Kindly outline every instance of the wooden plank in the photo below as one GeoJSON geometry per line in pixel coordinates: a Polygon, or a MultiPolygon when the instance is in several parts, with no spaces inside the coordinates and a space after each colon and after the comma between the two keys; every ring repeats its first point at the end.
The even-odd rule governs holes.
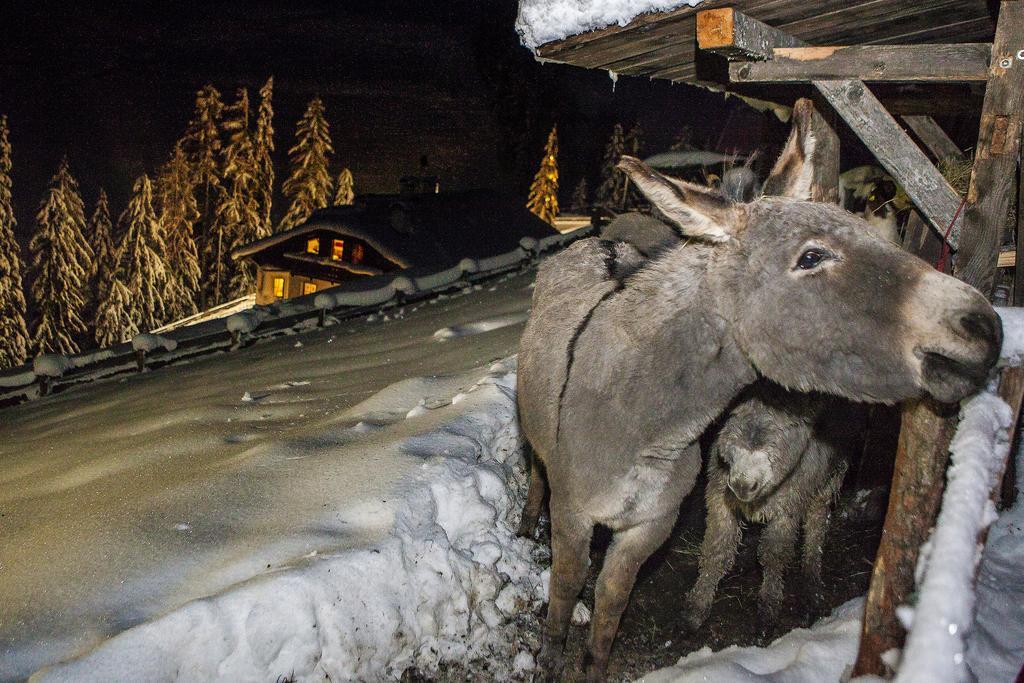
{"type": "Polygon", "coordinates": [[[999,249],[1011,202],[1015,196],[1015,175],[1020,149],[1024,98],[1024,3],[1004,0],[1001,7],[992,54],[990,77],[986,90],[975,157],[963,220],[963,249],[954,265],[954,274],[988,295],[993,287],[999,249]]]}
{"type": "Polygon", "coordinates": [[[775,48],[771,57],[764,61],[751,61],[730,64],[729,73],[731,82],[807,82],[815,80],[858,79],[865,81],[938,82],[986,81],[988,76],[988,64],[991,46],[984,43],[941,45],[872,45],[854,46],[775,48]]]}
{"type": "Polygon", "coordinates": [[[902,121],[910,128],[937,160],[949,158],[962,161],[965,157],[963,153],[940,126],[930,116],[914,115],[901,116],[902,121]]]}
{"type": "Polygon", "coordinates": [[[882,538],[873,568],[870,587],[866,600],[860,645],[852,676],[868,675],[885,676],[887,672],[880,655],[891,648],[902,646],[904,631],[895,616],[895,607],[907,603],[914,587],[914,572],[921,546],[927,539],[940,505],[949,446],[956,427],[956,406],[942,405],[928,399],[905,404],[902,410],[902,425],[897,448],[892,485],[882,538]]]}
{"type": "MultiPolygon", "coordinates": [[[[855,132],[891,176],[902,186],[919,210],[940,235],[944,235],[960,205],[961,199],[919,148],[912,141],[866,86],[859,81],[847,80],[843,81],[815,81],[814,85],[855,132]]],[[[957,219],[949,233],[948,241],[953,249],[958,249],[961,218],[957,219]]]]}

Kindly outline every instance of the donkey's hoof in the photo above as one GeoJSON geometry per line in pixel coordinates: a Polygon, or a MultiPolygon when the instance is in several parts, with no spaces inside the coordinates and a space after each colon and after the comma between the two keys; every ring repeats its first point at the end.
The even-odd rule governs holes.
{"type": "Polygon", "coordinates": [[[537,658],[537,662],[540,673],[540,680],[554,682],[560,680],[564,664],[564,654],[561,648],[554,647],[549,642],[545,642],[542,646],[541,650],[537,658]]]}
{"type": "Polygon", "coordinates": [[[536,528],[536,520],[529,520],[524,518],[520,523],[516,533],[517,537],[533,539],[536,528]]]}
{"type": "Polygon", "coordinates": [[[711,604],[704,605],[691,597],[687,597],[684,601],[682,618],[683,628],[687,633],[693,633],[700,629],[706,621],[711,611],[711,604]]]}

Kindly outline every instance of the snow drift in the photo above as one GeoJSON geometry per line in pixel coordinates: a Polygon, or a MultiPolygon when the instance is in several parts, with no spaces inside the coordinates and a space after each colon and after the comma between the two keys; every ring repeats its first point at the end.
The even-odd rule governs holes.
{"type": "Polygon", "coordinates": [[[402,382],[346,412],[357,424],[349,429],[350,447],[381,448],[423,460],[418,472],[399,483],[390,532],[373,544],[323,556],[313,553],[296,563],[204,599],[193,601],[161,618],[127,630],[77,660],[48,668],[33,677],[34,681],[102,680],[109,681],[168,680],[276,680],[283,676],[295,679],[364,680],[393,679],[412,666],[432,672],[444,661],[468,662],[489,657],[492,674],[508,678],[514,665],[527,666],[511,626],[515,617],[533,610],[544,595],[539,566],[533,560],[534,544],[515,537],[512,524],[521,507],[524,485],[514,401],[514,360],[506,360],[469,376],[414,382],[402,382]],[[461,385],[469,388],[408,419],[422,423],[409,437],[386,438],[398,420],[380,407],[399,408],[426,388],[436,392],[461,385]],[[504,663],[505,672],[495,671],[493,662],[504,663]]]}

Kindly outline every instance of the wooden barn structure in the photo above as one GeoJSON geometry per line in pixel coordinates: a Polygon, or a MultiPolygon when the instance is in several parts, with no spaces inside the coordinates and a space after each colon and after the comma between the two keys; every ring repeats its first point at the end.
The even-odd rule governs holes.
{"type": "MultiPolygon", "coordinates": [[[[1019,166],[1024,98],[1024,2],[968,0],[821,0],[709,0],[668,11],[640,15],[625,25],[611,25],[535,46],[539,59],[709,87],[794,108],[794,114],[815,129],[815,201],[838,200],[839,144],[836,128],[843,121],[902,186],[952,262],[952,274],[992,296],[997,268],[1021,261],[1024,242],[1019,166]],[[981,114],[969,189],[964,197],[954,190],[932,162],[963,155],[932,115],[981,114]],[[999,256],[1004,227],[1016,208],[1016,251],[999,256]]],[[[909,601],[919,551],[937,515],[956,416],[955,408],[924,400],[904,406],[888,513],[867,599],[862,637],[854,675],[887,673],[881,653],[901,646],[904,633],[895,616],[895,607],[909,601]]],[[[1020,368],[1004,369],[999,392],[1019,415],[1024,382],[1020,368]]],[[[1024,277],[1014,279],[1013,303],[1024,304],[1024,277]]]]}

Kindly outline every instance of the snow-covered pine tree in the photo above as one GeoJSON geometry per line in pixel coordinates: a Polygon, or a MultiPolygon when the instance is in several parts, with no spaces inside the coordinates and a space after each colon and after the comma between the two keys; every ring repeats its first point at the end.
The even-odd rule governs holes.
{"type": "Polygon", "coordinates": [[[208,283],[214,264],[207,259],[216,255],[216,241],[214,236],[212,249],[210,244],[217,202],[220,194],[221,178],[220,164],[222,143],[221,139],[220,122],[224,106],[219,92],[210,84],[197,91],[194,114],[181,141],[189,163],[192,186],[196,197],[199,217],[192,229],[201,259],[201,272],[208,283]]]}
{"type": "MultiPolygon", "coordinates": [[[[165,307],[163,298],[167,287],[167,267],[163,257],[166,250],[162,228],[153,207],[152,185],[148,176],[144,173],[134,183],[132,196],[127,207],[119,218],[120,231],[124,236],[120,251],[116,278],[128,291],[127,317],[138,331],[150,331],[165,322],[165,307]]],[[[123,293],[113,294],[113,285],[107,297],[107,303],[122,306],[123,293]]]]}
{"type": "Polygon", "coordinates": [[[225,110],[224,129],[228,141],[224,148],[223,169],[223,186],[217,209],[215,228],[222,241],[222,275],[212,278],[221,286],[214,301],[219,303],[224,295],[234,297],[251,293],[254,287],[256,270],[251,262],[232,262],[229,255],[231,250],[270,235],[261,219],[259,199],[259,169],[249,128],[249,103],[247,91],[241,88],[236,102],[225,110]]]}
{"type": "Polygon", "coordinates": [[[89,277],[90,289],[93,295],[88,317],[94,329],[108,286],[113,279],[117,264],[118,256],[114,238],[107,193],[101,187],[95,207],[87,226],[88,241],[93,252],[92,268],[89,277]]]}
{"type": "Polygon", "coordinates": [[[273,91],[273,78],[271,75],[259,91],[260,99],[253,142],[255,160],[258,173],[257,182],[259,195],[258,200],[262,225],[260,232],[268,235],[272,233],[271,212],[275,175],[272,156],[275,147],[274,140],[272,97],[273,91]]]}
{"type": "Polygon", "coordinates": [[[139,330],[132,319],[133,311],[133,298],[131,293],[119,277],[115,277],[108,285],[99,307],[96,322],[96,340],[99,347],[106,348],[131,339],[139,330]]]}
{"type": "Polygon", "coordinates": [[[557,159],[558,151],[557,126],[553,126],[549,134],[540,166],[531,185],[527,206],[530,211],[546,222],[552,225],[559,211],[557,195],[558,189],[558,172],[557,159]]]}
{"type": "Polygon", "coordinates": [[[296,143],[289,151],[291,170],[290,175],[283,185],[283,192],[292,202],[278,229],[285,230],[304,222],[314,210],[328,206],[331,197],[332,181],[328,172],[329,158],[333,151],[324,105],[319,97],[314,97],[297,125],[296,143]]]}
{"type": "Polygon", "coordinates": [[[625,185],[625,176],[615,168],[624,152],[625,146],[623,132],[621,124],[616,123],[613,129],[613,133],[606,146],[601,167],[601,181],[595,193],[596,205],[612,208],[621,206],[622,200],[622,192],[625,185]]]}
{"type": "Polygon", "coordinates": [[[351,171],[347,168],[343,168],[339,174],[336,183],[336,191],[333,204],[336,206],[350,205],[354,203],[355,198],[354,185],[354,180],[351,171]]]}
{"type": "Polygon", "coordinates": [[[199,217],[198,207],[191,179],[190,167],[182,145],[178,144],[157,177],[154,190],[154,201],[166,246],[164,258],[167,268],[166,290],[163,296],[168,321],[174,321],[196,313],[200,287],[200,269],[198,252],[193,233],[194,226],[199,217]]]}
{"type": "Polygon", "coordinates": [[[22,279],[23,266],[20,247],[15,237],[14,230],[16,223],[12,200],[12,150],[9,141],[9,130],[6,116],[0,116],[0,370],[19,365],[26,361],[29,345],[29,337],[25,319],[26,307],[22,279]]]}
{"type": "MultiPolygon", "coordinates": [[[[643,149],[643,131],[639,122],[635,122],[624,137],[624,153],[634,157],[641,157],[643,149]]],[[[642,195],[632,183],[623,175],[623,194],[619,207],[624,210],[630,208],[634,208],[645,201],[642,195]]]]}
{"type": "Polygon", "coordinates": [[[76,338],[87,331],[83,320],[86,310],[85,294],[91,272],[92,253],[84,237],[84,209],[77,184],[71,175],[66,157],[53,178],[37,215],[35,231],[29,243],[33,275],[31,290],[35,313],[32,335],[32,351],[37,354],[46,352],[68,354],[78,353],[79,348],[76,338]]]}
{"type": "Polygon", "coordinates": [[[590,210],[589,190],[586,178],[581,178],[574,190],[571,200],[570,209],[573,213],[580,214],[587,214],[590,210]]]}

